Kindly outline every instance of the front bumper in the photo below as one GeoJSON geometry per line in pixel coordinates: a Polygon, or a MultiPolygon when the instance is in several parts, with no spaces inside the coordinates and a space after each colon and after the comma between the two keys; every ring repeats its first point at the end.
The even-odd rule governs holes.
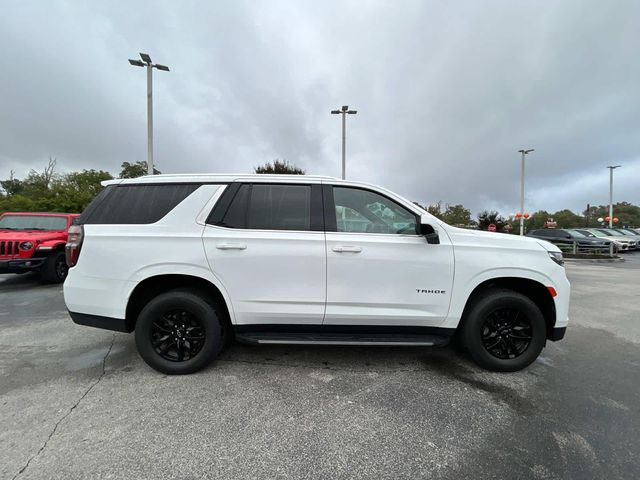
{"type": "Polygon", "coordinates": [[[18,258],[14,259],[0,259],[0,273],[22,273],[38,269],[42,266],[46,259],[46,258],[18,258]]]}

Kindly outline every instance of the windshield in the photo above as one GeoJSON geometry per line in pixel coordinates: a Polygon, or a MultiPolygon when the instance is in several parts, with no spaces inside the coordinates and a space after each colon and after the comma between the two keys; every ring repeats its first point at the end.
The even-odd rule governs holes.
{"type": "Polygon", "coordinates": [[[602,238],[608,236],[603,232],[599,230],[593,230],[591,231],[590,231],[594,236],[602,238]]]}
{"type": "Polygon", "coordinates": [[[573,236],[576,237],[586,237],[588,236],[576,230],[570,229],[569,229],[565,231],[569,233],[573,236]]]}
{"type": "Polygon", "coordinates": [[[7,215],[0,218],[0,229],[11,230],[66,230],[67,226],[67,217],[60,216],[18,215],[7,215]]]}
{"type": "Polygon", "coordinates": [[[599,230],[602,232],[606,235],[613,236],[624,236],[623,234],[614,230],[599,230]]]}
{"type": "Polygon", "coordinates": [[[617,232],[622,233],[624,235],[632,236],[636,236],[638,234],[634,233],[629,232],[631,231],[625,230],[617,230],[617,232]]]}
{"type": "Polygon", "coordinates": [[[577,230],[578,232],[582,234],[586,237],[592,237],[596,236],[591,232],[586,230],[577,230]]]}

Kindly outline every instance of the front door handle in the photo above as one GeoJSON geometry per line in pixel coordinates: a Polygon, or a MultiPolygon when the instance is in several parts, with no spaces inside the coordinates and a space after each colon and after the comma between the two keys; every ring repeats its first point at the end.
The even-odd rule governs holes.
{"type": "Polygon", "coordinates": [[[236,243],[222,243],[216,245],[216,248],[222,250],[243,250],[247,248],[246,244],[236,243]]]}
{"type": "Polygon", "coordinates": [[[336,246],[331,249],[334,250],[332,251],[341,253],[344,252],[358,253],[362,251],[362,248],[358,246],[342,245],[344,246],[336,246]]]}

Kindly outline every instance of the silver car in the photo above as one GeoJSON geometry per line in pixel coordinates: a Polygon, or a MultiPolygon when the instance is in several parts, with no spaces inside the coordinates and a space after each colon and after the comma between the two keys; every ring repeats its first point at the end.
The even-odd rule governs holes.
{"type": "Polygon", "coordinates": [[[637,247],[637,240],[630,236],[625,235],[612,229],[598,228],[591,228],[587,230],[595,236],[600,238],[604,238],[612,241],[618,245],[618,250],[622,252],[626,251],[635,250],[637,247]]]}

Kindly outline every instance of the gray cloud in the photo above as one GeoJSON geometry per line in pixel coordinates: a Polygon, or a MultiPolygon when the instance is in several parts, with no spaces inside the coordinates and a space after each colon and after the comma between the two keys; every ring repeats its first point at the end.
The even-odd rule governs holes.
{"type": "Polygon", "coordinates": [[[340,123],[328,111],[346,103],[360,111],[348,124],[348,177],[381,184],[420,202],[464,203],[474,211],[496,207],[506,214],[516,210],[519,197],[519,147],[535,147],[527,165],[527,202],[531,209],[584,208],[585,203],[606,203],[608,196],[607,164],[624,164],[616,173],[616,198],[640,204],[640,138],[638,134],[640,65],[636,60],[640,37],[635,21],[640,16],[640,4],[632,1],[566,1],[560,2],[471,1],[467,2],[286,2],[282,1],[172,2],[17,2],[5,5],[0,20],[0,99],[0,177],[14,169],[19,176],[43,165],[50,154],[57,157],[61,169],[100,168],[117,173],[120,163],[146,157],[145,79],[143,70],[130,67],[126,60],[144,50],[173,71],[154,74],[156,161],[164,172],[250,172],[255,165],[282,157],[318,174],[340,175],[340,123]]]}

